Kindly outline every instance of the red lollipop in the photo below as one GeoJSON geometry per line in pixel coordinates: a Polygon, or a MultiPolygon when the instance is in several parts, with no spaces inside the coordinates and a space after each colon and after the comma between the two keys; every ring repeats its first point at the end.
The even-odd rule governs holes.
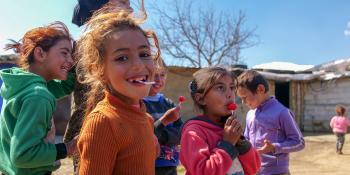
{"type": "Polygon", "coordinates": [[[183,96],[179,96],[178,101],[179,101],[178,106],[181,106],[182,103],[186,101],[186,98],[183,96]]]}
{"type": "Polygon", "coordinates": [[[231,111],[231,115],[234,116],[234,112],[237,108],[237,105],[234,103],[230,103],[227,105],[227,109],[231,111]]]}
{"type": "Polygon", "coordinates": [[[227,105],[227,109],[233,111],[237,109],[237,105],[235,103],[231,103],[227,105]]]}
{"type": "Polygon", "coordinates": [[[186,101],[186,98],[183,96],[179,96],[178,100],[181,104],[182,103],[186,101]]]}

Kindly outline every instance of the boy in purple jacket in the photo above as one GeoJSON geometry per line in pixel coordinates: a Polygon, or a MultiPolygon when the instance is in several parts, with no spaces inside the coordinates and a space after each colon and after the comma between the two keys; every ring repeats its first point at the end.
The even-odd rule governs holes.
{"type": "Polygon", "coordinates": [[[246,121],[246,125],[244,135],[260,153],[261,157],[261,169],[259,173],[261,175],[282,175],[289,174],[289,153],[302,150],[305,146],[304,140],[302,135],[293,118],[293,114],[285,107],[273,97],[268,96],[269,85],[262,75],[255,71],[250,70],[242,73],[238,78],[237,95],[241,98],[242,102],[250,108],[247,114],[246,121]]]}

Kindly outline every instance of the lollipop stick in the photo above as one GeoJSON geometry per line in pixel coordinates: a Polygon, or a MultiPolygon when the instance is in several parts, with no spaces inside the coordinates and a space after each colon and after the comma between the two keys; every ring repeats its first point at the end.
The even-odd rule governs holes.
{"type": "Polygon", "coordinates": [[[147,85],[151,85],[156,83],[154,81],[150,82],[138,81],[135,82],[141,83],[147,85]]]}

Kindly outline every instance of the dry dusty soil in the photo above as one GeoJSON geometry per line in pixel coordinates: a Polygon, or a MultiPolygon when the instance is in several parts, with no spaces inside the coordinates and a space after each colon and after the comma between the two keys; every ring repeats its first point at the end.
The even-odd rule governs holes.
{"type": "MultiPolygon", "coordinates": [[[[335,136],[331,134],[316,134],[304,133],[306,144],[305,150],[295,153],[291,154],[291,158],[290,165],[291,174],[296,175],[350,175],[350,134],[346,135],[346,142],[343,150],[344,154],[342,155],[337,155],[335,152],[335,136]]],[[[62,161],[62,165],[60,169],[52,174],[61,175],[72,174],[73,170],[72,164],[70,159],[66,159],[62,161]]],[[[179,171],[179,175],[183,174],[184,170],[180,166],[179,171]]]]}

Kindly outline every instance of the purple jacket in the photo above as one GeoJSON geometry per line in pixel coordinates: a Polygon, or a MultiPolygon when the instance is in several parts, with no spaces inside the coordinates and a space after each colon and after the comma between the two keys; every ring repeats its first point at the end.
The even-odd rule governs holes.
{"type": "Polygon", "coordinates": [[[289,167],[289,153],[298,151],[302,150],[305,146],[304,140],[302,135],[299,129],[294,120],[291,112],[273,97],[271,97],[267,100],[257,108],[253,110],[250,110],[247,114],[245,131],[244,135],[252,144],[256,148],[261,148],[264,144],[264,139],[270,140],[275,147],[275,153],[261,154],[261,166],[260,175],[266,175],[284,173],[289,172],[288,165],[289,167]]]}

